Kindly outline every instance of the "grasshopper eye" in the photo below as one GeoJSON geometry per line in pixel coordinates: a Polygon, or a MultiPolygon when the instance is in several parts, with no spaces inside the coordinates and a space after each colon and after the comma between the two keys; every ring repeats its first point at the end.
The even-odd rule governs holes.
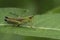
{"type": "Polygon", "coordinates": [[[29,19],[32,19],[33,16],[30,16],[29,19]]]}

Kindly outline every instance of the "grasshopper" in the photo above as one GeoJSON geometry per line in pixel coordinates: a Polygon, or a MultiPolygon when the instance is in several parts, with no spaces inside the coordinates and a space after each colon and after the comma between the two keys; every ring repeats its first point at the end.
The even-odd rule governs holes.
{"type": "MultiPolygon", "coordinates": [[[[23,17],[17,18],[19,17],[15,18],[5,16],[5,19],[4,19],[7,23],[17,25],[15,26],[19,26],[25,24],[32,22],[32,20],[33,16],[23,17]]],[[[15,15],[16,16],[18,15],[11,13],[9,13],[15,15]]]]}

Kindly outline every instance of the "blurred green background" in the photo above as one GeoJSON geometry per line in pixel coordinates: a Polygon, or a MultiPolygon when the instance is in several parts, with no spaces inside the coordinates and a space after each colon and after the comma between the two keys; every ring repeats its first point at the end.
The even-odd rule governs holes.
{"type": "MultiPolygon", "coordinates": [[[[8,7],[16,8],[29,9],[31,13],[31,14],[35,15],[39,15],[44,14],[48,11],[52,10],[52,9],[60,7],[60,0],[0,0],[0,8],[10,8],[8,7]]],[[[0,31],[0,40],[56,40],[54,39],[47,38],[39,37],[30,37],[32,36],[28,37],[30,36],[26,37],[28,36],[23,36],[14,34],[10,34],[2,33],[0,31]]]]}
{"type": "Polygon", "coordinates": [[[36,14],[41,14],[52,9],[56,7],[59,7],[60,5],[60,0],[0,0],[0,7],[11,7],[22,8],[31,9],[29,10],[33,11],[34,15],[35,14],[38,13],[36,14]]]}

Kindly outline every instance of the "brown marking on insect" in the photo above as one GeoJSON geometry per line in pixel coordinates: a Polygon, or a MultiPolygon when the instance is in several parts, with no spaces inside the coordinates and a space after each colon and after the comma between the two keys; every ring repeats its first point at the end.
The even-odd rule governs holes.
{"type": "Polygon", "coordinates": [[[22,22],[24,19],[23,18],[20,18],[16,20],[22,22]]]}

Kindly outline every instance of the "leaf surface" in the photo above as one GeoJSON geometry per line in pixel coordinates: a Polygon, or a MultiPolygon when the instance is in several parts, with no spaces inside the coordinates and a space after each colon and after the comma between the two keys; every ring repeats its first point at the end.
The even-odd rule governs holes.
{"type": "MultiPolygon", "coordinates": [[[[5,25],[6,23],[4,21],[4,17],[7,16],[12,16],[8,14],[10,13],[9,12],[13,11],[11,12],[16,13],[20,15],[24,15],[24,13],[22,14],[19,13],[23,11],[19,9],[14,10],[16,9],[14,8],[0,8],[0,32],[7,33],[16,34],[26,36],[31,36],[40,37],[51,38],[56,39],[60,39],[60,14],[49,14],[39,15],[35,15],[32,21],[33,21],[32,27],[34,28],[26,28],[29,26],[21,27],[13,27],[9,25],[5,25]]],[[[13,15],[13,17],[14,17],[14,16],[13,15]]]]}

